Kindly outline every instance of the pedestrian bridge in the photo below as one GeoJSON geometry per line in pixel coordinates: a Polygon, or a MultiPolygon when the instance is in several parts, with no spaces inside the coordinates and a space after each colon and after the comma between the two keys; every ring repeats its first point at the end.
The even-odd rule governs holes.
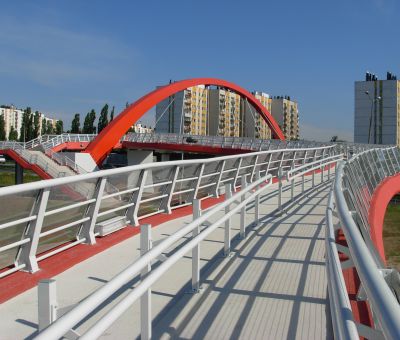
{"type": "Polygon", "coordinates": [[[399,274],[386,266],[382,241],[382,214],[388,202],[387,197],[399,190],[400,152],[396,147],[367,148],[349,144],[318,146],[300,143],[296,146],[207,159],[155,163],[94,172],[0,189],[1,216],[0,221],[1,287],[0,300],[2,339],[25,338],[49,339],[70,338],[211,338],[325,338],[356,339],[360,337],[396,339],[400,337],[399,274]]]}

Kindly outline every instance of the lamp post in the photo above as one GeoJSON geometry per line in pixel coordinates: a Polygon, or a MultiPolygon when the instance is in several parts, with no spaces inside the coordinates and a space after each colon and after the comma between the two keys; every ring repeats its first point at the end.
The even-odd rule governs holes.
{"type": "MultiPolygon", "coordinates": [[[[373,98],[370,95],[369,91],[365,91],[366,96],[367,95],[371,102],[370,118],[369,123],[368,140],[368,145],[370,142],[371,129],[372,123],[372,119],[373,111],[375,103],[381,100],[381,98],[380,96],[373,98]]],[[[376,125],[374,131],[375,137],[376,135],[376,125]]],[[[374,138],[374,144],[376,144],[376,138],[374,138]]]]}

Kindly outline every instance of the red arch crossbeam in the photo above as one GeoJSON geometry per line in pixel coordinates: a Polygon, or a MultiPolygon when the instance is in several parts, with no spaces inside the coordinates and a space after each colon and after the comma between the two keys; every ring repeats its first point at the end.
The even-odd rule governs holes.
{"type": "Polygon", "coordinates": [[[249,92],[243,88],[233,83],[224,80],[213,78],[194,78],[180,81],[158,88],[139,99],[119,114],[88,146],[84,152],[90,153],[96,163],[101,163],[108,154],[133,124],[137,121],[149,110],[157,104],[169,97],[192,86],[201,85],[212,85],[222,87],[233,91],[245,98],[253,105],[255,109],[267,123],[271,130],[273,138],[284,140],[284,136],[279,126],[265,107],[249,92]]]}

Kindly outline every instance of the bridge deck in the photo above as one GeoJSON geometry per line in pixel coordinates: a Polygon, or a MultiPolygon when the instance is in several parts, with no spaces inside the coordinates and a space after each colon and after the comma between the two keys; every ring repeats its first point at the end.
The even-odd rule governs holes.
{"type": "MultiPolygon", "coordinates": [[[[169,271],[153,288],[152,300],[153,332],[154,338],[207,338],[211,339],[234,338],[290,338],[319,339],[332,337],[330,322],[324,255],[324,220],[329,184],[320,185],[294,205],[285,215],[275,217],[266,215],[276,208],[277,197],[268,193],[261,200],[262,221],[258,227],[250,228],[246,239],[233,241],[232,256],[225,258],[220,255],[223,244],[223,228],[218,229],[201,244],[202,288],[200,294],[187,294],[191,272],[191,257],[190,253],[169,271]]],[[[64,307],[76,303],[110,279],[139,255],[139,237],[135,236],[80,264],[55,277],[57,285],[61,314],[64,307]]],[[[37,321],[36,289],[32,289],[0,306],[2,339],[11,339],[28,337],[34,334],[37,321]]],[[[132,338],[138,335],[140,322],[139,303],[135,303],[103,336],[110,338],[132,338]]],[[[165,223],[153,229],[153,241],[161,240],[191,220],[189,216],[165,223]]],[[[96,314],[77,328],[78,332],[84,331],[113,305],[125,297],[127,292],[117,292],[108,306],[100,306],[96,314]]],[[[239,233],[239,217],[232,220],[233,234],[239,233]]],[[[251,223],[254,210],[249,208],[246,222],[251,223]]],[[[138,282],[134,279],[130,285],[134,285],[138,282]]],[[[289,197],[289,189],[284,194],[289,197]]],[[[275,185],[268,190],[276,189],[275,185]]],[[[305,188],[310,186],[309,180],[305,188]]]]}

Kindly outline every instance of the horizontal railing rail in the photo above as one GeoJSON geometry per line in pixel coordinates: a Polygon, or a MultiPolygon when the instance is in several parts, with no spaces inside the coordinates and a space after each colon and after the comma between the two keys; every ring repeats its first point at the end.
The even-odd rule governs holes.
{"type": "MultiPolygon", "coordinates": [[[[4,255],[0,264],[0,268],[9,267],[0,272],[0,278],[24,267],[25,271],[36,272],[39,260],[67,249],[75,244],[85,243],[94,244],[103,222],[123,219],[124,224],[138,225],[140,219],[160,213],[171,213],[172,209],[192,204],[194,199],[202,199],[212,196],[218,196],[220,189],[230,182],[235,190],[241,186],[241,179],[244,174],[248,175],[250,182],[254,181],[256,174],[278,176],[278,172],[286,172],[295,167],[317,161],[316,166],[320,166],[320,161],[329,157],[335,152],[335,145],[312,148],[260,151],[251,153],[198,160],[187,160],[137,165],[57,178],[48,180],[1,188],[0,193],[0,203],[4,208],[5,213],[0,216],[0,229],[5,228],[0,238],[0,253],[4,255]],[[28,235],[29,242],[22,244],[18,243],[24,235],[28,235]],[[23,203],[24,209],[17,208],[23,203]]],[[[42,159],[36,155],[37,160],[32,160],[38,162],[42,159]]],[[[21,153],[29,153],[22,149],[21,153]]]]}
{"type": "MultiPolygon", "coordinates": [[[[225,184],[225,200],[201,214],[199,210],[199,200],[194,200],[193,221],[179,229],[152,248],[145,249],[149,239],[149,225],[141,225],[141,255],[137,260],[57,320],[39,334],[37,339],[58,339],[67,333],[84,320],[115,293],[145,270],[146,272],[139,284],[129,291],[128,295],[109,310],[93,325],[82,335],[77,335],[84,339],[96,339],[117,320],[137,299],[142,298],[144,302],[141,306],[141,337],[150,338],[151,334],[151,319],[148,312],[151,303],[149,295],[152,285],[189,251],[193,251],[192,264],[192,290],[197,291],[199,286],[200,276],[200,271],[197,263],[200,256],[198,245],[203,240],[220,226],[225,225],[223,254],[230,254],[230,232],[226,232],[226,228],[230,228],[230,219],[236,214],[240,212],[240,234],[243,238],[247,235],[244,214],[246,214],[246,206],[254,202],[250,209],[254,209],[254,225],[259,221],[259,204],[262,193],[272,184],[273,175],[269,174],[262,176],[258,170],[251,184],[246,180],[252,178],[252,173],[242,173],[241,190],[232,195],[233,182],[225,184]],[[169,254],[155,269],[151,268],[152,262],[158,259],[168,248],[169,254]],[[192,237],[183,245],[172,247],[192,232],[192,237]],[[210,222],[217,213],[225,211],[223,217],[219,215],[215,222],[210,222]]],[[[326,159],[326,164],[319,162],[310,167],[308,171],[315,171],[332,163],[332,158],[326,159]]],[[[300,191],[297,195],[302,195],[304,191],[300,191]]],[[[294,199],[293,195],[290,200],[294,199]]]]}
{"type": "Polygon", "coordinates": [[[328,277],[328,286],[335,337],[342,339],[355,339],[361,336],[368,338],[377,338],[396,339],[400,338],[400,307],[398,299],[394,293],[399,282],[393,282],[384,278],[395,269],[387,269],[379,255],[375,246],[371,239],[368,215],[372,195],[377,187],[385,178],[400,172],[400,150],[390,146],[389,148],[374,149],[363,151],[346,162],[341,162],[337,170],[334,185],[329,200],[326,215],[327,223],[326,246],[326,262],[328,277]],[[342,269],[354,267],[360,281],[360,287],[357,295],[357,299],[366,300],[370,308],[374,321],[374,328],[359,324],[354,319],[345,284],[342,269]],[[346,246],[337,244],[335,230],[341,229],[346,241],[346,246]],[[344,253],[348,258],[345,262],[340,262],[338,252],[344,253]],[[338,217],[338,223],[334,224],[333,217],[338,217]]]}
{"type": "Polygon", "coordinates": [[[196,231],[196,235],[188,242],[179,248],[155,269],[148,273],[145,279],[137,286],[119,303],[80,338],[85,339],[93,339],[98,337],[128,308],[160,278],[170,267],[207,237],[212,232],[244,207],[257,196],[259,196],[272,182],[272,175],[267,175],[259,179],[248,185],[222,203],[215,206],[194,220],[171,235],[139,257],[135,262],[120,273],[62,317],[38,335],[35,339],[57,339],[61,337],[87,316],[97,307],[123,286],[137,275],[146,267],[151,265],[153,261],[158,259],[167,249],[169,249],[180,240],[192,232],[226,207],[230,207],[229,212],[215,222],[203,229],[196,231]],[[241,198],[247,194],[250,194],[247,198],[243,200],[241,198]],[[239,202],[235,207],[231,207],[233,203],[239,202]]]}

